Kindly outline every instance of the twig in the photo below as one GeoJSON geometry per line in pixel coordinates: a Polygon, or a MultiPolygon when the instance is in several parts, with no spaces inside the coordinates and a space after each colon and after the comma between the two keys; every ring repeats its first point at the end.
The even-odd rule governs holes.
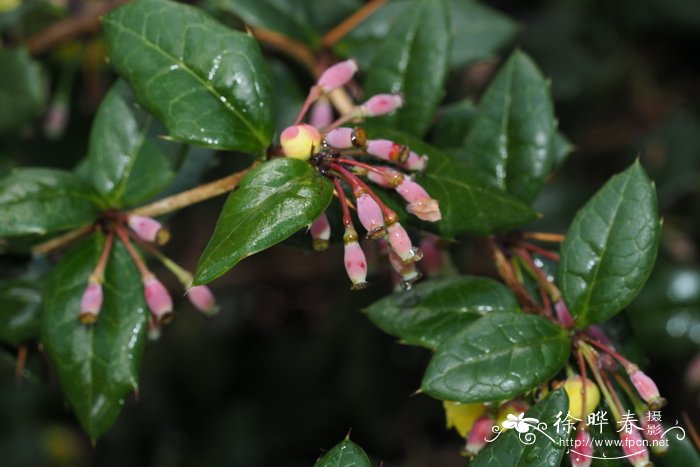
{"type": "Polygon", "coordinates": [[[65,19],[54,24],[34,35],[28,38],[25,44],[30,54],[35,55],[41,54],[78,36],[85,34],[92,33],[98,30],[100,26],[99,18],[111,10],[126,2],[128,0],[111,0],[103,3],[91,4],[82,11],[79,16],[65,19]]]}
{"type": "Polygon", "coordinates": [[[554,233],[536,232],[525,232],[521,235],[525,238],[545,242],[556,243],[560,243],[564,241],[565,237],[564,235],[554,233]]]}
{"type": "Polygon", "coordinates": [[[250,27],[249,29],[255,38],[261,42],[294,58],[307,68],[309,72],[316,77],[320,72],[318,68],[316,59],[312,51],[303,43],[282,34],[261,28],[250,27]]]}
{"type": "Polygon", "coordinates": [[[386,0],[372,0],[365,5],[332,29],[332,30],[325,34],[321,42],[324,48],[329,48],[333,46],[360,23],[386,3],[386,0]]]}
{"type": "Polygon", "coordinates": [[[89,233],[95,228],[94,224],[90,224],[73,230],[47,241],[37,245],[32,248],[32,253],[35,255],[39,255],[48,253],[63,246],[67,245],[89,233]]]}

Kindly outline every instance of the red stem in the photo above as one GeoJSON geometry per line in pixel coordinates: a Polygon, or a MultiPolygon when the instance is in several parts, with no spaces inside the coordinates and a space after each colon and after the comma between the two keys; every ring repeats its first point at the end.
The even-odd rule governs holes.
{"type": "Polygon", "coordinates": [[[302,120],[308,111],[312,103],[316,101],[320,95],[319,88],[318,86],[314,85],[310,90],[308,95],[301,108],[294,122],[294,125],[298,125],[302,120]]]}
{"type": "Polygon", "coordinates": [[[343,214],[343,222],[346,229],[354,229],[350,212],[347,199],[344,191],[339,179],[334,177],[333,180],[335,186],[336,194],[339,200],[343,214]]]}
{"type": "Polygon", "coordinates": [[[128,234],[123,226],[116,226],[116,233],[119,237],[122,243],[123,243],[132,259],[133,260],[143,279],[153,275],[148,269],[140,255],[136,251],[130,241],[128,234]]]}
{"type": "Polygon", "coordinates": [[[628,373],[633,371],[637,369],[637,365],[628,360],[620,354],[615,351],[609,347],[592,338],[588,336],[583,336],[584,340],[610,355],[618,361],[625,369],[628,373]]]}
{"type": "Polygon", "coordinates": [[[114,233],[110,231],[107,236],[101,255],[95,268],[91,275],[90,279],[102,283],[104,279],[104,274],[110,253],[113,245],[114,233]]]}
{"type": "Polygon", "coordinates": [[[550,259],[554,261],[559,261],[560,257],[558,253],[553,252],[540,247],[534,244],[526,242],[520,242],[520,245],[529,250],[533,252],[541,255],[550,259]]]}
{"type": "Polygon", "coordinates": [[[398,217],[395,212],[385,205],[379,197],[363,182],[360,179],[345,168],[340,165],[333,163],[335,164],[331,164],[331,169],[335,170],[350,186],[355,194],[359,191],[366,193],[378,204],[385,218],[385,222],[389,219],[395,221],[398,217]]]}

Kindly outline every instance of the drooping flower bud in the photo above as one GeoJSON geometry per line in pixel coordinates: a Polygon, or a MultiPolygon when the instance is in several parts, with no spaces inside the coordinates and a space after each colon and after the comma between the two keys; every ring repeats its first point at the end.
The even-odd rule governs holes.
{"type": "Polygon", "coordinates": [[[395,284],[395,290],[410,290],[414,284],[422,278],[422,274],[417,270],[415,262],[409,263],[404,263],[400,257],[395,253],[393,249],[389,248],[388,250],[390,263],[395,271],[398,275],[399,282],[395,284]]]}
{"type": "Polygon", "coordinates": [[[149,317],[147,334],[149,341],[157,341],[161,336],[162,332],[162,328],[161,324],[156,321],[153,316],[149,317]]]}
{"type": "Polygon", "coordinates": [[[163,227],[161,223],[152,218],[138,215],[128,215],[127,222],[131,230],[141,239],[147,242],[155,242],[162,246],[169,241],[170,235],[169,231],[163,227]]]}
{"type": "Polygon", "coordinates": [[[590,434],[584,429],[579,430],[575,439],[573,448],[569,452],[569,457],[572,467],[587,467],[591,466],[594,449],[590,434]]]}
{"type": "Polygon", "coordinates": [[[482,416],[485,411],[485,406],[481,403],[463,403],[447,401],[443,401],[443,407],[445,411],[446,425],[446,429],[455,428],[461,437],[465,438],[472,428],[477,419],[482,416]]]}
{"type": "Polygon", "coordinates": [[[331,130],[325,134],[324,140],[325,144],[338,149],[347,149],[352,147],[352,135],[353,129],[346,127],[341,127],[331,130]]]}
{"type": "Polygon", "coordinates": [[[404,177],[402,183],[396,187],[396,191],[408,202],[407,211],[422,220],[432,222],[438,222],[441,218],[441,214],[437,200],[431,198],[427,192],[420,185],[413,181],[408,177],[404,177]]]}
{"type": "Polygon", "coordinates": [[[364,103],[361,107],[362,111],[365,116],[371,117],[385,115],[393,112],[403,106],[403,98],[397,94],[380,94],[373,96],[364,103]]]}
{"type": "Polygon", "coordinates": [[[324,128],[330,125],[334,119],[333,108],[330,102],[325,98],[321,98],[315,102],[311,109],[309,120],[311,125],[318,129],[324,128]]]}
{"type": "Polygon", "coordinates": [[[485,414],[475,422],[467,438],[465,449],[466,456],[475,457],[486,444],[488,439],[493,435],[492,429],[494,425],[494,421],[490,414],[485,414]]]}
{"type": "Polygon", "coordinates": [[[288,127],[283,130],[280,136],[280,142],[284,154],[288,157],[303,160],[307,160],[321,147],[321,139],[320,134],[316,128],[307,124],[300,124],[288,127]]]}
{"type": "Polygon", "coordinates": [[[215,316],[219,311],[219,306],[217,305],[215,297],[211,290],[205,285],[198,285],[190,288],[187,292],[187,296],[192,305],[207,316],[215,316]]]}
{"type": "Polygon", "coordinates": [[[406,231],[398,221],[390,224],[387,228],[388,241],[392,249],[401,259],[404,264],[418,262],[422,257],[422,251],[418,248],[413,246],[409,237],[406,231]]]}
{"type": "Polygon", "coordinates": [[[363,226],[367,232],[367,238],[372,239],[377,239],[382,237],[388,233],[384,224],[384,219],[382,211],[380,207],[372,197],[366,193],[360,191],[356,199],[356,205],[359,219],[363,226]]]}
{"type": "Polygon", "coordinates": [[[344,262],[347,274],[352,283],[351,290],[358,290],[367,287],[368,283],[366,282],[367,270],[367,263],[365,255],[358,242],[358,236],[356,231],[351,227],[346,229],[344,236],[344,262]]]}
{"type": "Polygon", "coordinates": [[[347,84],[358,70],[358,66],[354,59],[350,59],[335,64],[324,71],[317,82],[317,85],[320,86],[323,91],[327,93],[347,84]]]}
{"type": "Polygon", "coordinates": [[[574,325],[574,321],[563,299],[559,299],[554,306],[555,313],[557,320],[560,324],[566,328],[570,328],[574,325]]]}
{"type": "Polygon", "coordinates": [[[402,164],[407,161],[411,150],[405,145],[398,144],[390,140],[383,139],[367,140],[367,147],[366,151],[370,154],[384,160],[398,164],[402,164]]]}
{"type": "Polygon", "coordinates": [[[173,318],[173,305],[171,296],[165,287],[153,274],[143,277],[144,293],[145,299],[154,318],[160,324],[168,324],[173,318]]]}
{"type": "Polygon", "coordinates": [[[622,444],[622,450],[626,459],[636,467],[647,467],[649,464],[649,455],[648,450],[640,433],[637,429],[633,429],[629,432],[624,431],[620,433],[620,437],[622,444]]]}
{"type": "Polygon", "coordinates": [[[424,171],[427,167],[428,161],[429,160],[428,156],[424,155],[421,156],[412,151],[411,150],[408,156],[404,165],[407,169],[413,171],[420,172],[424,171]]]}
{"type": "Polygon", "coordinates": [[[653,380],[640,370],[638,368],[629,375],[630,379],[640,396],[649,406],[653,410],[658,410],[666,404],[666,400],[660,396],[659,391],[653,380]]]}
{"type": "Polygon", "coordinates": [[[646,414],[640,414],[640,420],[644,436],[648,441],[653,452],[658,455],[663,455],[668,450],[669,446],[668,440],[663,436],[664,429],[660,422],[654,419],[649,419],[648,413],[646,414]]]}
{"type": "Polygon", "coordinates": [[[574,375],[566,379],[564,384],[564,388],[569,399],[569,411],[572,417],[578,420],[583,420],[596,409],[600,401],[600,392],[598,386],[590,379],[586,379],[585,384],[585,408],[583,407],[584,387],[583,378],[579,375],[574,375]]]}
{"type": "Polygon", "coordinates": [[[313,244],[313,249],[316,251],[323,251],[328,248],[331,231],[329,221],[325,212],[320,214],[312,224],[310,228],[313,244]]]}
{"type": "Polygon", "coordinates": [[[102,307],[103,301],[103,289],[100,282],[91,278],[81,298],[79,319],[82,324],[91,324],[95,323],[102,307]]]}

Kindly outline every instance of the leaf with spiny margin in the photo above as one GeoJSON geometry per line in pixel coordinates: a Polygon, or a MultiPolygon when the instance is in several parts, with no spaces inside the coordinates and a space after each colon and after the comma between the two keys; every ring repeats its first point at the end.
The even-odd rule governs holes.
{"type": "Polygon", "coordinates": [[[40,65],[32,59],[25,48],[5,49],[0,49],[0,95],[0,135],[9,132],[36,116],[41,110],[44,104],[45,90],[40,65]]]}
{"type": "Polygon", "coordinates": [[[430,362],[423,378],[422,391],[438,399],[459,402],[484,402],[506,400],[523,393],[552,378],[564,365],[569,357],[571,342],[568,332],[550,321],[540,316],[522,313],[501,312],[488,314],[454,335],[440,345],[430,362]]]}
{"type": "Polygon", "coordinates": [[[0,237],[20,236],[34,234],[42,235],[53,232],[78,227],[94,221],[105,204],[94,188],[74,174],[63,170],[39,168],[20,168],[12,171],[0,181],[0,237]]]}
{"type": "Polygon", "coordinates": [[[488,278],[465,276],[454,276],[419,283],[410,290],[390,295],[371,305],[366,311],[371,321],[382,330],[400,339],[405,343],[427,347],[434,350],[444,341],[467,326],[488,313],[507,311],[519,311],[519,307],[516,299],[507,287],[500,283],[488,278]]]}
{"type": "Polygon", "coordinates": [[[105,15],[102,22],[110,52],[110,60],[115,69],[130,83],[138,101],[168,128],[171,138],[185,142],[218,148],[248,152],[259,152],[267,148],[272,139],[273,123],[272,86],[268,70],[257,43],[252,36],[225,27],[195,7],[166,0],[135,0],[105,15]]]}
{"type": "Polygon", "coordinates": [[[111,207],[120,208],[126,206],[131,206],[144,201],[161,192],[170,182],[175,175],[169,159],[170,155],[186,149],[181,145],[161,140],[158,136],[164,134],[164,130],[152,116],[137,107],[132,93],[124,81],[118,81],[105,96],[96,114],[91,131],[87,167],[87,177],[108,201],[111,207]]]}
{"type": "Polygon", "coordinates": [[[549,85],[531,59],[524,52],[516,51],[501,68],[489,86],[479,105],[478,113],[469,133],[463,155],[466,162],[489,183],[529,203],[533,201],[543,186],[552,168],[555,159],[550,147],[552,138],[555,133],[555,121],[549,85]]]}
{"type": "Polygon", "coordinates": [[[557,273],[557,282],[577,326],[583,328],[590,324],[605,321],[619,312],[632,301],[639,292],[650,275],[655,261],[660,235],[661,223],[658,214],[655,187],[638,161],[627,169],[611,178],[577,213],[569,229],[561,250],[561,258],[557,273]]]}
{"type": "Polygon", "coordinates": [[[334,447],[314,464],[314,467],[371,467],[369,460],[362,448],[348,439],[346,439],[334,447]]]}
{"type": "Polygon", "coordinates": [[[40,313],[42,301],[42,295],[40,289],[40,283],[23,279],[14,279],[7,281],[0,282],[0,341],[16,346],[28,340],[37,337],[40,325],[40,313]]]}
{"type": "Polygon", "coordinates": [[[223,208],[213,234],[201,257],[195,273],[195,285],[207,283],[223,274],[244,258],[269,248],[286,239],[299,230],[309,225],[326,209],[332,198],[333,188],[329,181],[320,175],[308,162],[289,158],[279,158],[261,164],[252,170],[239,184],[237,189],[228,198],[223,208]]]}
{"type": "Polygon", "coordinates": [[[432,226],[425,223],[419,224],[424,228],[436,228],[443,237],[452,237],[466,233],[481,235],[487,235],[526,224],[537,217],[536,212],[522,202],[501,190],[492,187],[472,173],[470,169],[453,157],[418,139],[394,130],[377,128],[367,126],[367,133],[370,138],[383,138],[409,145],[416,153],[429,156],[430,160],[426,172],[416,177],[416,181],[424,187],[432,197],[438,200],[443,219],[432,226]]]}
{"type": "Polygon", "coordinates": [[[379,118],[383,124],[420,136],[426,132],[439,102],[444,94],[444,82],[446,78],[450,39],[448,12],[445,0],[419,0],[400,20],[393,23],[387,37],[378,46],[379,48],[367,73],[365,92],[366,97],[381,93],[401,93],[405,99],[404,105],[392,115],[379,118]]]}
{"type": "Polygon", "coordinates": [[[124,246],[115,240],[105,274],[103,306],[97,321],[93,326],[82,325],[78,319],[81,297],[103,248],[104,236],[95,234],[67,253],[48,276],[44,296],[44,313],[42,319],[42,339],[48,354],[55,365],[64,393],[74,410],[81,424],[91,438],[97,439],[113,424],[121,411],[126,396],[137,389],[138,374],[145,343],[148,315],[139,273],[124,246]]]}
{"type": "Polygon", "coordinates": [[[567,395],[563,388],[553,392],[536,404],[525,413],[525,417],[534,418],[547,425],[541,430],[531,425],[527,434],[521,434],[516,429],[511,429],[501,434],[495,441],[488,443],[469,464],[470,467],[540,467],[544,466],[553,467],[559,466],[567,449],[566,444],[569,434],[566,430],[558,428],[555,424],[557,417],[568,412],[569,403],[567,395]]]}

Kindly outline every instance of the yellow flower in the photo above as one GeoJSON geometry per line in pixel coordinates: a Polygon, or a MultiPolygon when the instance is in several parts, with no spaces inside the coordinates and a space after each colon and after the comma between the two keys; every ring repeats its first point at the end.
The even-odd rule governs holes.
{"type": "Polygon", "coordinates": [[[599,389],[595,383],[589,379],[586,379],[586,402],[585,415],[583,411],[582,403],[583,399],[583,381],[580,375],[575,375],[568,378],[564,384],[564,388],[569,398],[569,412],[572,417],[579,420],[583,420],[596,409],[600,401],[600,394],[599,389]]]}
{"type": "Polygon", "coordinates": [[[463,403],[443,401],[443,406],[445,410],[446,420],[446,428],[454,428],[461,436],[465,438],[471,430],[475,422],[485,411],[485,406],[480,403],[463,403]]]}

